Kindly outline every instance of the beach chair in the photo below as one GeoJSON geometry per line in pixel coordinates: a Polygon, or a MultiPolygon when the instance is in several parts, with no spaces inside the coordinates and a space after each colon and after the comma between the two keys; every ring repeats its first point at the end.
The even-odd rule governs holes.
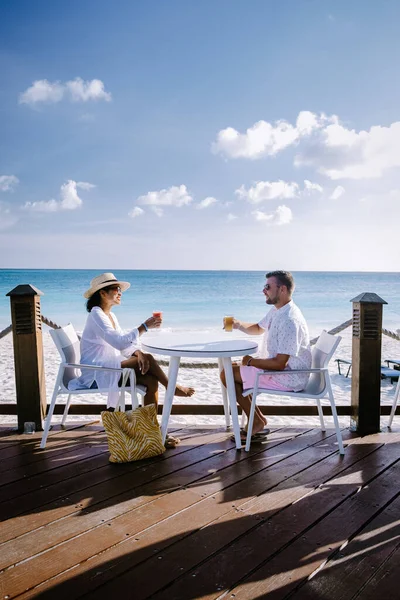
{"type": "Polygon", "coordinates": [[[395,416],[396,409],[400,394],[400,379],[399,377],[397,384],[395,392],[394,399],[389,419],[388,423],[388,427],[390,428],[392,424],[394,416],[395,416]]]}
{"type": "Polygon", "coordinates": [[[345,453],[336,410],[328,368],[328,364],[341,340],[341,336],[334,336],[323,331],[312,350],[312,364],[310,369],[291,370],[291,373],[309,373],[310,377],[305,389],[300,392],[296,392],[282,391],[260,388],[258,384],[260,374],[272,374],[274,375],[285,374],[285,371],[261,371],[257,373],[254,388],[243,391],[243,397],[252,394],[252,399],[245,450],[250,451],[251,435],[253,426],[255,409],[257,396],[260,394],[265,394],[299,398],[307,398],[316,400],[321,427],[322,431],[326,431],[320,399],[328,396],[330,403],[340,455],[345,453]]]}
{"type": "MultiPolygon", "coordinates": [[[[390,379],[391,383],[393,383],[398,380],[400,374],[399,370],[396,366],[397,363],[400,364],[400,361],[390,360],[385,360],[388,366],[387,367],[383,366],[380,367],[381,371],[381,379],[390,379]],[[389,365],[390,363],[394,363],[395,367],[390,369],[389,365]]],[[[342,375],[341,368],[341,364],[347,365],[347,371],[345,377],[348,377],[353,363],[349,360],[341,358],[337,358],[335,360],[336,364],[337,362],[339,375],[342,375]]]]}
{"type": "Polygon", "coordinates": [[[387,364],[388,368],[392,368],[396,370],[400,370],[400,360],[396,359],[385,359],[385,361],[387,364]],[[390,367],[391,364],[393,364],[393,367],[390,367]]]}
{"type": "Polygon", "coordinates": [[[85,365],[79,364],[80,358],[80,342],[73,325],[69,324],[67,326],[57,329],[50,330],[51,336],[61,357],[62,362],[60,364],[52,397],[47,416],[45,420],[43,433],[41,441],[40,448],[45,448],[48,435],[55,406],[58,396],[63,395],[68,395],[62,419],[61,425],[64,426],[68,413],[72,397],[72,395],[84,395],[104,393],[109,394],[109,389],[94,388],[86,389],[88,388],[72,390],[68,389],[68,385],[70,381],[80,376],[80,371],[84,369],[118,372],[122,374],[122,384],[119,390],[119,397],[117,406],[123,410],[125,407],[125,391],[130,392],[132,399],[132,404],[136,409],[139,404],[137,394],[145,395],[146,391],[146,386],[136,385],[136,377],[134,369],[110,368],[92,365],[85,365]],[[127,383],[129,377],[129,385],[127,383]]]}

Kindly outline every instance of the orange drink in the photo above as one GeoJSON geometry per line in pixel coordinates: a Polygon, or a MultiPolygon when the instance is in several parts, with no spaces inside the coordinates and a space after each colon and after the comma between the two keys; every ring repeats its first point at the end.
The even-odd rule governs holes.
{"type": "Polygon", "coordinates": [[[223,320],[224,328],[225,331],[228,332],[232,332],[233,328],[233,316],[225,316],[223,320]]]}

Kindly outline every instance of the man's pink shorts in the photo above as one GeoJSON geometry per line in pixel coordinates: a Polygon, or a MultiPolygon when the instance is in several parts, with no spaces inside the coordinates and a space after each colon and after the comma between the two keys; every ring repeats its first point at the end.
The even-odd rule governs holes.
{"type": "MultiPolygon", "coordinates": [[[[259,377],[259,387],[269,389],[281,391],[293,391],[293,389],[286,387],[279,383],[279,376],[268,375],[264,374],[259,377]]],[[[255,367],[249,366],[240,366],[240,372],[243,383],[243,390],[254,388],[257,371],[261,370],[255,367]]]]}

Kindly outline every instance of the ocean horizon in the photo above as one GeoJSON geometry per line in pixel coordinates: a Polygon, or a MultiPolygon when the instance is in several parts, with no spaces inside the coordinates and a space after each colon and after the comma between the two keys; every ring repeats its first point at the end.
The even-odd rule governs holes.
{"type": "MultiPolygon", "coordinates": [[[[261,319],[269,309],[262,293],[266,271],[202,270],[122,270],[111,269],[118,278],[130,282],[132,287],[123,294],[122,305],[115,310],[122,327],[127,329],[134,327],[150,316],[153,310],[163,310],[163,327],[173,329],[198,330],[217,330],[221,328],[224,314],[231,314],[243,321],[255,322],[261,319]]],[[[351,299],[364,292],[374,292],[388,303],[383,309],[383,319],[385,328],[395,331],[400,328],[400,272],[293,271],[296,287],[293,298],[302,311],[308,323],[311,335],[316,335],[324,328],[329,330],[352,317],[351,299]]],[[[0,270],[0,332],[11,323],[10,302],[6,294],[19,284],[31,284],[43,292],[41,299],[41,313],[61,326],[71,321],[79,331],[83,328],[87,316],[83,294],[89,288],[91,279],[103,271],[96,269],[4,269],[0,270]]]]}

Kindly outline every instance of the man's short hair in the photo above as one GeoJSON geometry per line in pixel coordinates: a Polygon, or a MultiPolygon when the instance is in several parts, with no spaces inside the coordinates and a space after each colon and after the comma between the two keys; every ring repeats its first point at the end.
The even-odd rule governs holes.
{"type": "Polygon", "coordinates": [[[291,273],[287,271],[278,270],[276,271],[270,272],[266,274],[266,278],[274,277],[280,285],[285,285],[287,288],[290,296],[294,290],[295,286],[294,279],[291,273]]]}

